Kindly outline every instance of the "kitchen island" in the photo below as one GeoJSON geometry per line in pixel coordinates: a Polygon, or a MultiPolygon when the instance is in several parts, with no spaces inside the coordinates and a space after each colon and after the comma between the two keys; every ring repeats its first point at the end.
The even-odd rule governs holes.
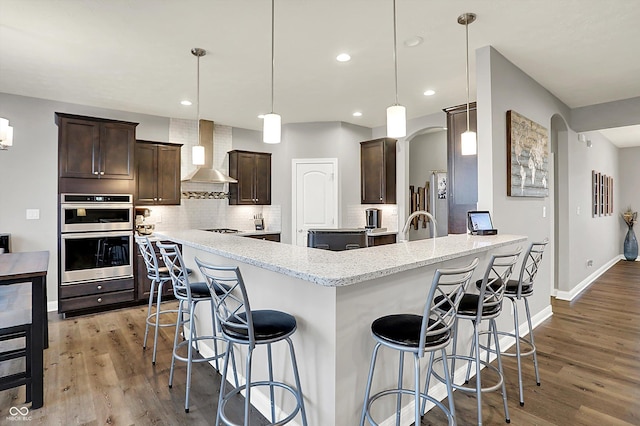
{"type": "MultiPolygon", "coordinates": [[[[246,283],[252,309],[278,309],[296,316],[299,328],[292,338],[295,344],[309,424],[347,426],[358,424],[362,405],[373,341],[370,335],[370,323],[378,317],[393,313],[422,312],[435,269],[443,267],[458,267],[468,264],[477,256],[481,262],[475,277],[482,276],[488,255],[495,250],[508,250],[525,241],[527,237],[514,235],[479,236],[459,235],[338,252],[334,252],[195,230],[156,232],[159,237],[181,243],[186,265],[196,270],[194,258],[220,265],[239,265],[246,283]]],[[[372,391],[393,386],[397,373],[397,355],[382,352],[379,356],[378,373],[372,391]]],[[[382,412],[374,411],[373,416],[379,421],[391,416],[395,406],[395,399],[378,404],[382,412]]],[[[197,312],[199,332],[211,331],[211,320],[206,307],[197,312]]],[[[285,357],[282,362],[275,362],[277,372],[286,382],[293,383],[292,376],[285,357]]],[[[268,412],[268,397],[252,391],[252,402],[261,412],[268,412]]],[[[263,356],[255,357],[254,377],[264,377],[263,356]]],[[[286,411],[291,407],[292,401],[279,399],[276,403],[286,411]]],[[[444,394],[444,387],[432,380],[433,392],[444,394]]],[[[469,340],[470,330],[460,329],[459,340],[469,340]]],[[[275,359],[288,356],[282,348],[274,348],[275,359]]],[[[411,414],[412,403],[407,399],[405,409],[411,414]]],[[[405,368],[410,384],[411,368],[405,368]]],[[[468,343],[462,343],[461,350],[468,348],[468,343]]]]}

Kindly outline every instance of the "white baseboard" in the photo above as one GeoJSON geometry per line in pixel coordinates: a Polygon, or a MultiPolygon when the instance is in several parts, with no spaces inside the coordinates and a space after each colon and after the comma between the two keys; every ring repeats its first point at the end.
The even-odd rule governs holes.
{"type": "Polygon", "coordinates": [[[615,257],[611,260],[599,268],[573,288],[569,291],[554,290],[553,295],[558,299],[567,301],[571,301],[587,288],[599,277],[621,259],[625,259],[623,255],[620,255],[615,257]]]}

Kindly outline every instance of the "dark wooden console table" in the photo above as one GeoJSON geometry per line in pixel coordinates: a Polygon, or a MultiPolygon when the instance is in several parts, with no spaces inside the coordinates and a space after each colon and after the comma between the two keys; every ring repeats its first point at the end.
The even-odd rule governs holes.
{"type": "Polygon", "coordinates": [[[27,395],[31,394],[31,409],[36,409],[43,406],[43,366],[44,362],[43,351],[48,345],[48,327],[46,295],[46,280],[49,258],[49,251],[34,252],[0,254],[0,286],[24,283],[31,283],[32,290],[31,311],[31,352],[30,356],[31,366],[31,392],[27,391],[27,395]]]}

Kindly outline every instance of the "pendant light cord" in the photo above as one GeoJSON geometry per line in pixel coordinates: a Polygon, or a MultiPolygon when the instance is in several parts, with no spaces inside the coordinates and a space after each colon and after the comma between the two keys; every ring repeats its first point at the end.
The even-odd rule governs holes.
{"type": "Polygon", "coordinates": [[[199,147],[200,143],[200,128],[199,124],[200,116],[200,55],[197,55],[197,90],[196,99],[197,109],[196,107],[197,113],[197,144],[199,147]]]}
{"type": "Polygon", "coordinates": [[[397,105],[399,104],[398,99],[398,74],[397,53],[397,49],[396,26],[397,26],[396,19],[396,0],[393,0],[393,40],[394,46],[393,53],[395,72],[395,104],[397,105]]]}
{"type": "Polygon", "coordinates": [[[469,97],[470,97],[469,93],[470,89],[469,66],[469,54],[468,31],[468,23],[469,17],[465,21],[466,45],[466,81],[467,109],[466,113],[467,125],[467,132],[471,131],[470,130],[469,110],[470,106],[469,97]]]}
{"type": "Polygon", "coordinates": [[[275,65],[274,44],[275,46],[274,39],[274,0],[272,0],[271,16],[271,75],[271,111],[273,114],[274,108],[274,69],[275,65]]]}

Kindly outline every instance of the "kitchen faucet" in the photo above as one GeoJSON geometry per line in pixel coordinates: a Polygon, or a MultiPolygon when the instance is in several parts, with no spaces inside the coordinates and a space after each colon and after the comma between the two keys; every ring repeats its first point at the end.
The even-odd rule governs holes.
{"type": "Polygon", "coordinates": [[[426,211],[422,210],[418,210],[410,214],[407,219],[402,230],[401,235],[402,239],[399,241],[408,241],[407,233],[409,227],[412,220],[417,216],[423,215],[430,219],[432,223],[433,227],[433,235],[432,233],[433,238],[437,238],[437,228],[436,230],[437,223],[435,219],[432,214],[426,211]]]}

